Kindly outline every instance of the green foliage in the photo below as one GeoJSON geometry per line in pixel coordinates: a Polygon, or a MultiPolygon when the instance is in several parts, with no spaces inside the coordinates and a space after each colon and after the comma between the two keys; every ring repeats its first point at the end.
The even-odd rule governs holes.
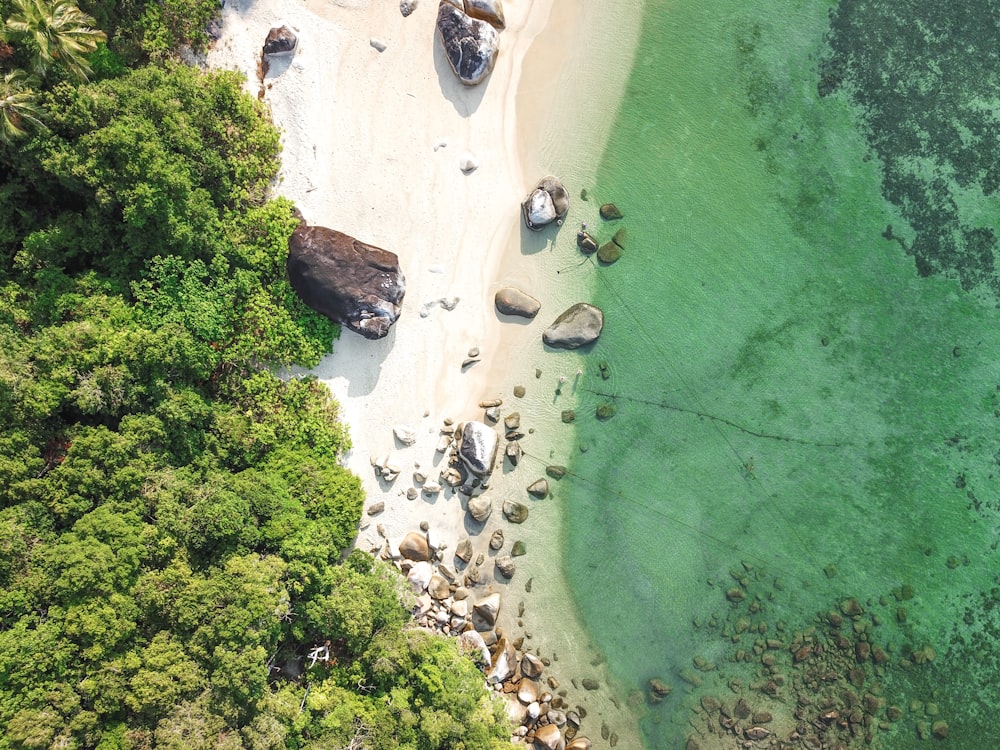
{"type": "Polygon", "coordinates": [[[30,52],[32,73],[42,78],[47,77],[53,69],[57,69],[71,80],[84,81],[90,76],[91,71],[86,55],[95,50],[98,44],[107,38],[103,31],[94,28],[94,19],[82,11],[70,0],[10,0],[14,11],[6,20],[6,36],[17,44],[24,45],[30,52]]]}
{"type": "MultiPolygon", "coordinates": [[[[357,551],[341,562],[355,535],[364,497],[360,481],[340,464],[350,439],[327,388],[313,377],[280,379],[272,367],[317,364],[338,330],[299,302],[286,279],[287,240],[297,223],[290,202],[264,198],[277,166],[278,135],[232,73],[203,74],[177,65],[124,71],[114,53],[103,47],[93,59],[101,81],[77,85],[65,81],[44,94],[50,128],[32,131],[0,155],[0,748],[233,748],[360,747],[372,749],[501,748],[509,730],[478,669],[449,642],[407,630],[406,587],[394,570],[357,551]],[[331,658],[310,665],[309,652],[328,643],[331,658]]],[[[147,44],[168,24],[176,35],[195,34],[176,18],[197,19],[202,5],[170,3],[130,6],[131,17],[104,8],[110,29],[144,17],[147,44]]]]}

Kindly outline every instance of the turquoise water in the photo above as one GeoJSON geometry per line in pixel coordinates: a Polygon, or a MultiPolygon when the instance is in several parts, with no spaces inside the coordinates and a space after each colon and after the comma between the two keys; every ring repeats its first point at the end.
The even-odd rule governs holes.
{"type": "Polygon", "coordinates": [[[998,71],[990,2],[963,2],[944,19],[931,3],[650,0],[622,108],[583,214],[613,200],[626,218],[589,226],[602,242],[623,225],[628,233],[624,257],[611,267],[588,263],[568,273],[589,277],[595,301],[606,311],[605,333],[589,353],[577,397],[576,443],[565,499],[567,572],[579,607],[611,669],[641,709],[648,748],[740,747],[737,738],[694,710],[705,693],[731,702],[740,696],[776,717],[768,725],[777,737],[795,730],[792,710],[803,697],[850,714],[844,688],[875,696],[869,719],[823,730],[845,746],[918,747],[938,721],[948,724],[941,748],[983,748],[1000,728],[1000,588],[996,548],[1000,523],[1000,319],[993,229],[1000,214],[996,195],[998,71]],[[852,596],[864,611],[837,630],[827,614],[852,596]],[[660,704],[649,701],[645,685],[655,676],[674,688],[660,704]],[[885,664],[855,658],[858,640],[886,651],[885,664]],[[792,643],[818,644],[817,655],[795,662],[792,643]],[[775,697],[760,686],[776,675],[783,678],[775,697]],[[778,664],[767,666],[765,638],[772,638],[778,664]],[[612,419],[595,418],[600,404],[614,404],[612,419]],[[825,684],[807,671],[813,664],[829,673],[825,684]],[[833,644],[844,633],[843,659],[833,644]]]}

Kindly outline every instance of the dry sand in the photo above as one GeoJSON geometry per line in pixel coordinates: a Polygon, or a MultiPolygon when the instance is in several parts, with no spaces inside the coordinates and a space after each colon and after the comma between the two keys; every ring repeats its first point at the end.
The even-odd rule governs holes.
{"type": "MultiPolygon", "coordinates": [[[[435,450],[442,419],[482,419],[481,399],[504,398],[510,411],[512,384],[520,381],[537,392],[516,406],[535,425],[547,451],[566,453],[567,431],[557,426],[559,405],[551,398],[558,367],[573,376],[571,355],[543,353],[539,333],[574,299],[575,289],[559,282],[555,272],[569,256],[555,252],[556,228],[537,234],[523,229],[519,205],[539,177],[554,172],[565,182],[576,202],[563,233],[596,217],[596,207],[575,199],[582,186],[591,185],[638,37],[639,1],[615,4],[596,0],[515,0],[504,5],[508,28],[501,33],[499,61],[490,77],[477,87],[462,86],[451,71],[435,31],[437,3],[421,0],[410,17],[403,17],[395,0],[236,0],[225,7],[223,37],[208,56],[210,66],[242,70],[253,92],[261,92],[283,137],[280,194],[294,200],[309,222],[332,227],[398,254],[407,286],[401,317],[386,338],[371,342],[347,330],[314,373],[328,384],[350,427],[354,447],[346,463],[363,478],[369,505],[384,502],[385,512],[363,520],[356,546],[369,550],[384,543],[375,528],[396,539],[425,521],[453,548],[467,532],[461,498],[449,492],[406,500],[415,467],[435,477],[446,458],[435,450]],[[492,306],[496,289],[515,284],[542,301],[542,313],[532,322],[501,320],[492,306]],[[270,27],[285,22],[299,33],[299,44],[292,58],[273,62],[262,83],[258,78],[259,51],[270,27]],[[370,460],[387,456],[403,470],[391,485],[377,479],[370,460]],[[417,443],[407,447],[394,440],[393,426],[406,425],[417,431],[417,443]],[[460,365],[474,346],[482,361],[464,369],[460,365]],[[464,174],[459,163],[469,156],[480,165],[464,174]],[[545,363],[545,380],[535,381],[533,372],[545,363]]],[[[562,611],[568,599],[559,561],[560,518],[554,504],[535,513],[545,528],[535,527],[530,555],[520,559],[503,623],[515,628],[514,586],[523,600],[522,570],[544,572],[535,615],[530,601],[523,619],[536,647],[550,654],[558,645],[566,679],[585,668],[606,680],[579,644],[582,630],[573,613],[562,611]]],[[[581,693],[581,700],[617,730],[623,747],[639,747],[630,719],[604,696],[581,693]]],[[[497,472],[493,492],[514,491],[536,477],[497,472]]],[[[493,519],[475,543],[485,550],[491,528],[504,522],[493,519]]]]}

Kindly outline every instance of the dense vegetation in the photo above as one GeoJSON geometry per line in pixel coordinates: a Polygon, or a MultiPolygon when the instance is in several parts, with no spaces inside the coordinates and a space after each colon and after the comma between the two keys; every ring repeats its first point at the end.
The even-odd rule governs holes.
{"type": "Polygon", "coordinates": [[[161,59],[180,42],[201,42],[208,3],[92,3],[89,16],[64,0],[4,0],[0,74],[0,425],[0,748],[488,748],[505,746],[503,713],[483,688],[481,672],[448,641],[409,628],[396,573],[357,551],[341,562],[353,538],[363,499],[359,481],[337,462],[349,441],[325,386],[312,379],[279,380],[269,368],[276,365],[314,365],[329,348],[337,329],[299,303],[284,275],[287,240],[296,222],[288,201],[266,199],[280,151],[276,132],[233,74],[203,72],[161,59]]]}

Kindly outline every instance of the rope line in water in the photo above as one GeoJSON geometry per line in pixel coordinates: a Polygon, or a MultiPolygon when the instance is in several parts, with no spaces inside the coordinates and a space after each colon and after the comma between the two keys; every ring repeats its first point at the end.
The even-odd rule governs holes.
{"type": "Polygon", "coordinates": [[[823,442],[788,436],[759,432],[739,424],[726,418],[710,414],[694,409],[690,409],[665,402],[619,394],[609,393],[583,388],[581,390],[603,398],[620,399],[661,408],[691,415],[722,423],[755,437],[818,447],[840,448],[853,446],[852,442],[823,442]]]}
{"type": "MultiPolygon", "coordinates": [[[[672,523],[685,528],[727,550],[749,559],[790,579],[796,580],[804,587],[810,587],[810,582],[799,574],[788,570],[755,552],[746,550],[735,544],[681,519],[620,490],[601,483],[566,468],[565,476],[590,485],[605,492],[623,502],[630,504],[672,523]]],[[[548,462],[522,448],[522,456],[531,460],[542,466],[549,466],[548,462]]]]}
{"type": "MultiPolygon", "coordinates": [[[[763,483],[752,471],[752,457],[745,459],[720,426],[721,421],[729,424],[728,420],[718,420],[710,419],[710,423],[737,460],[740,472],[749,474],[757,488],[762,495],[760,504],[776,523],[781,523],[786,526],[791,536],[795,538],[803,554],[818,568],[823,567],[814,556],[802,537],[798,534],[793,524],[785,518],[780,518],[772,511],[771,494],[765,488],[763,483]]],[[[708,416],[708,412],[694,388],[690,386],[675,366],[671,363],[670,358],[657,341],[645,327],[640,316],[636,314],[626,302],[624,298],[606,277],[605,273],[597,272],[597,278],[617,300],[622,309],[633,319],[636,329],[646,338],[650,345],[660,356],[663,364],[687,393],[696,407],[696,411],[708,416]]],[[[583,262],[590,262],[594,269],[599,271],[591,256],[587,256],[583,262]]]]}

